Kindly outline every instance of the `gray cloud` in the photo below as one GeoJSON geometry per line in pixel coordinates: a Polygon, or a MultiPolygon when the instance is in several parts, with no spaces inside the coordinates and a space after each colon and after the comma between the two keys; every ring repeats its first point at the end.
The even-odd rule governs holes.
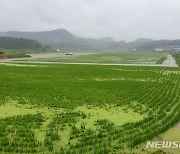
{"type": "Polygon", "coordinates": [[[157,39],[175,39],[180,38],[180,1],[178,0],[0,0],[0,31],[10,31],[14,30],[25,31],[39,31],[50,30],[60,28],[64,28],[75,34],[79,36],[88,37],[93,37],[97,38],[104,37],[108,36],[113,37],[118,40],[133,40],[137,38],[144,37],[152,38],[157,39]]]}

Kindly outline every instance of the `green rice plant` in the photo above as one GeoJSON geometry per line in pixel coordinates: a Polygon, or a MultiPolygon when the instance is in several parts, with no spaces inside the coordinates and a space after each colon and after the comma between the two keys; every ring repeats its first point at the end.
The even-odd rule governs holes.
{"type": "MultiPolygon", "coordinates": [[[[0,65],[0,89],[1,93],[0,97],[1,103],[5,105],[12,101],[18,101],[22,106],[29,105],[35,105],[40,108],[47,107],[52,116],[48,116],[48,121],[42,114],[26,115],[7,117],[0,119],[0,143],[4,143],[3,149],[0,146],[0,151],[4,152],[21,153],[36,152],[41,153],[45,152],[80,153],[121,153],[126,149],[131,149],[142,143],[152,139],[170,128],[176,123],[180,121],[180,107],[179,103],[180,89],[180,72],[179,68],[143,67],[119,66],[96,66],[74,65],[47,65],[47,67],[39,67],[41,64],[36,64],[37,67],[23,67],[0,65]],[[136,121],[132,118],[130,122],[129,119],[123,124],[109,120],[108,114],[120,113],[115,117],[119,120],[122,112],[128,114],[137,114],[143,118],[136,121]],[[36,131],[42,133],[43,131],[45,137],[39,142],[36,131]],[[83,106],[82,110],[77,109],[83,106]],[[59,146],[57,149],[57,143],[59,146]]],[[[32,64],[25,64],[30,66],[32,64]]]]}
{"type": "Polygon", "coordinates": [[[167,56],[163,56],[155,63],[158,64],[162,64],[167,58],[167,56]]]}

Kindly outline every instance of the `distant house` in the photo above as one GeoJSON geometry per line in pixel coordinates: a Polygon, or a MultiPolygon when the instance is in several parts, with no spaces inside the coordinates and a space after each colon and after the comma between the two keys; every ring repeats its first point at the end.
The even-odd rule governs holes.
{"type": "Polygon", "coordinates": [[[0,55],[5,55],[5,52],[0,51],[0,55]]]}
{"type": "Polygon", "coordinates": [[[164,49],[162,48],[155,48],[155,51],[164,51],[164,49]]]}
{"type": "Polygon", "coordinates": [[[155,48],[155,51],[165,51],[178,52],[180,51],[180,46],[168,46],[164,48],[155,48]]]}
{"type": "Polygon", "coordinates": [[[180,46],[172,46],[173,52],[179,52],[180,50],[180,46]]]}
{"type": "Polygon", "coordinates": [[[56,52],[60,52],[60,50],[59,49],[55,49],[56,52]]]}

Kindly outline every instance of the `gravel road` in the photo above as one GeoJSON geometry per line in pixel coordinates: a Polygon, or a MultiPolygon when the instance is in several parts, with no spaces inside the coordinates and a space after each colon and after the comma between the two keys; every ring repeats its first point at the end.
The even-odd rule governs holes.
{"type": "Polygon", "coordinates": [[[175,60],[174,57],[169,54],[168,54],[167,58],[163,63],[164,66],[171,67],[178,67],[178,65],[177,65],[175,60]]]}

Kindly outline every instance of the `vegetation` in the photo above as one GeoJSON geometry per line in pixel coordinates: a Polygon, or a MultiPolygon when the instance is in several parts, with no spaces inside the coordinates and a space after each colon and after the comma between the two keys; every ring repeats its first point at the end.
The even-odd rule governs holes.
{"type": "Polygon", "coordinates": [[[167,56],[163,56],[155,63],[158,64],[162,64],[167,58],[167,56]]]}
{"type": "Polygon", "coordinates": [[[3,58],[21,58],[30,57],[30,56],[24,53],[18,52],[11,52],[7,51],[9,52],[4,52],[4,54],[0,54],[0,59],[3,58]]]}
{"type": "Polygon", "coordinates": [[[178,66],[180,66],[180,53],[174,53],[176,54],[172,54],[172,55],[175,59],[178,66]]]}
{"type": "Polygon", "coordinates": [[[0,143],[2,143],[0,147],[1,152],[21,153],[36,152],[40,153],[44,152],[51,153],[120,153],[124,150],[134,148],[141,143],[152,139],[156,136],[167,130],[180,120],[180,106],[179,101],[180,91],[180,72],[179,68],[142,67],[114,66],[68,65],[51,65],[29,64],[23,65],[18,64],[4,65],[0,65],[0,89],[1,93],[0,98],[2,105],[12,100],[16,101],[21,105],[30,104],[41,108],[46,106],[49,110],[53,109],[53,113],[45,115],[43,113],[31,114],[7,117],[0,120],[0,143]],[[121,119],[126,121],[119,123],[107,118],[109,116],[102,116],[101,112],[104,107],[108,111],[103,114],[113,113],[120,113],[115,115],[117,119],[121,119]],[[129,120],[128,116],[130,113],[132,117],[136,114],[140,117],[135,120],[131,117],[129,120]],[[123,118],[121,115],[122,113],[127,113],[123,118]],[[85,105],[87,109],[81,108],[85,105]]]}
{"type": "Polygon", "coordinates": [[[42,48],[42,46],[38,41],[29,39],[21,38],[5,37],[0,37],[0,48],[11,49],[35,49],[42,48]]]}
{"type": "Polygon", "coordinates": [[[65,56],[53,58],[40,59],[36,59],[36,61],[43,61],[56,62],[60,62],[79,63],[103,63],[122,64],[155,64],[161,57],[165,55],[166,54],[160,53],[153,53],[149,52],[145,53],[139,52],[134,53],[130,52],[113,52],[111,53],[100,53],[83,55],[79,55],[75,53],[74,52],[74,56],[68,57],[70,56],[65,56]]]}
{"type": "Polygon", "coordinates": [[[0,120],[0,144],[1,142],[0,148],[0,152],[17,153],[29,153],[38,152],[38,147],[42,145],[37,141],[35,137],[35,133],[31,130],[37,128],[38,128],[42,125],[43,119],[43,117],[39,114],[37,114],[35,115],[16,116],[12,117],[3,119],[0,120]]]}

